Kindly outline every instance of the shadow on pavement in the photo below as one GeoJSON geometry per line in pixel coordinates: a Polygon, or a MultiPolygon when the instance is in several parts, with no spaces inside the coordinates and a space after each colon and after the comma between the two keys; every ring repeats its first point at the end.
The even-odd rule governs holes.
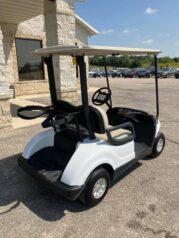
{"type": "Polygon", "coordinates": [[[141,160],[147,161],[156,159],[157,158],[150,156],[146,156],[148,157],[145,157],[141,160]]]}
{"type": "Polygon", "coordinates": [[[62,219],[65,215],[65,211],[67,211],[75,213],[84,211],[89,208],[85,206],[78,201],[69,201],[63,198],[56,195],[39,184],[31,177],[23,172],[17,165],[17,159],[19,154],[13,156],[5,158],[0,161],[0,216],[9,212],[10,212],[20,206],[21,202],[27,207],[34,213],[41,218],[48,221],[54,221],[62,219]]]}
{"type": "MultiPolygon", "coordinates": [[[[65,212],[67,211],[75,213],[82,212],[90,208],[82,204],[78,201],[69,201],[55,194],[43,187],[35,180],[18,167],[17,158],[21,155],[16,153],[16,155],[9,157],[0,160],[0,217],[4,214],[8,213],[15,209],[19,207],[22,202],[28,209],[29,209],[38,216],[43,219],[47,221],[56,221],[61,219],[65,216],[65,212]]],[[[142,165],[141,163],[137,163],[116,180],[112,185],[113,186],[122,179],[130,173],[142,165]]]]}

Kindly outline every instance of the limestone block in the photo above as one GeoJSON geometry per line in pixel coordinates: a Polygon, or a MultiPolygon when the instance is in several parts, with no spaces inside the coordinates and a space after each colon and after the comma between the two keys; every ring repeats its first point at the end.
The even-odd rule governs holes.
{"type": "Polygon", "coordinates": [[[16,24],[12,24],[2,23],[0,27],[0,80],[2,80],[8,82],[14,82],[13,59],[12,52],[14,40],[17,28],[17,26],[16,24]]]}
{"type": "MultiPolygon", "coordinates": [[[[48,46],[59,45],[75,45],[75,22],[74,1],[65,1],[63,0],[52,2],[45,0],[44,5],[44,10],[47,44],[48,46]]],[[[58,99],[64,96],[60,93],[64,90],[71,88],[75,88],[75,91],[77,91],[77,86],[75,68],[72,64],[72,59],[69,57],[59,57],[55,56],[53,60],[54,67],[55,71],[55,78],[57,91],[57,95],[58,99]]]]}
{"type": "Polygon", "coordinates": [[[0,116],[0,129],[7,127],[10,127],[11,125],[11,116],[0,116]]]}
{"type": "Polygon", "coordinates": [[[28,95],[39,94],[49,93],[49,85],[47,81],[42,82],[32,81],[30,82],[21,82],[14,85],[15,87],[15,95],[18,96],[28,95]]]}
{"type": "Polygon", "coordinates": [[[0,129],[6,127],[10,126],[11,124],[11,116],[10,109],[10,105],[9,101],[5,100],[1,101],[3,100],[0,100],[0,129]]]}
{"type": "Polygon", "coordinates": [[[45,35],[44,21],[44,17],[42,14],[38,16],[23,22],[18,25],[17,32],[16,34],[19,35],[26,34],[24,35],[29,35],[37,37],[42,35],[43,34],[45,35]]]}
{"type": "Polygon", "coordinates": [[[5,101],[7,100],[3,101],[0,101],[0,104],[2,115],[9,115],[10,113],[10,106],[9,101],[5,101]]]}

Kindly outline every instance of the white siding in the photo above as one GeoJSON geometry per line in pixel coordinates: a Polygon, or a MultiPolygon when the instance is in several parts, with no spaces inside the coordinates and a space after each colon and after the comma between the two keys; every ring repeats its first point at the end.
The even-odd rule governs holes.
{"type": "Polygon", "coordinates": [[[76,39],[82,43],[87,45],[88,43],[88,32],[77,23],[76,24],[76,30],[75,35],[76,33],[76,39]]]}

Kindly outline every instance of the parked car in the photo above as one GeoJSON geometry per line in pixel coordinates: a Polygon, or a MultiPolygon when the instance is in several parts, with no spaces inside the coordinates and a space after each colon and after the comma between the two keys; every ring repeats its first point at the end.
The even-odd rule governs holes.
{"type": "Polygon", "coordinates": [[[160,69],[158,72],[158,77],[162,78],[166,78],[170,77],[175,76],[176,70],[173,68],[162,68],[164,69],[160,69]]]}
{"type": "Polygon", "coordinates": [[[123,77],[127,78],[131,78],[138,77],[138,69],[134,68],[136,69],[132,69],[127,71],[123,73],[123,77]]]}
{"type": "Polygon", "coordinates": [[[96,74],[96,77],[103,77],[103,71],[99,70],[96,74]]]}
{"type": "Polygon", "coordinates": [[[118,77],[122,77],[125,75],[123,74],[127,72],[131,70],[127,68],[119,68],[121,69],[113,70],[111,74],[111,75],[113,78],[118,77]]]}
{"type": "MultiPolygon", "coordinates": [[[[113,71],[107,71],[107,73],[108,77],[112,76],[113,71]]],[[[106,77],[106,72],[104,71],[102,71],[101,74],[102,77],[106,77]]]]}
{"type": "Polygon", "coordinates": [[[93,70],[89,71],[89,77],[96,78],[96,77],[100,77],[102,72],[98,69],[91,69],[93,70]]]}
{"type": "Polygon", "coordinates": [[[179,70],[176,70],[175,74],[175,78],[178,79],[179,77],[179,70]]]}
{"type": "Polygon", "coordinates": [[[112,78],[118,77],[122,77],[123,70],[115,70],[114,72],[113,70],[111,74],[112,78]]]}
{"type": "Polygon", "coordinates": [[[154,74],[153,70],[149,69],[140,69],[142,70],[138,70],[138,77],[141,78],[148,78],[152,77],[153,73],[154,74]]]}

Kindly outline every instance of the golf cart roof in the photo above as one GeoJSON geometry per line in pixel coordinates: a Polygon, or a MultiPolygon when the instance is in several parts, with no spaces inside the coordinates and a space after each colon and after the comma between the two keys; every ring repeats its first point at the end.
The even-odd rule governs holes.
{"type": "Polygon", "coordinates": [[[160,50],[152,49],[132,48],[120,47],[100,46],[91,46],[83,45],[85,46],[76,45],[73,45],[69,46],[56,46],[45,48],[38,49],[33,52],[33,54],[45,57],[47,57],[51,55],[73,56],[84,56],[82,55],[91,56],[98,56],[117,55],[157,55],[162,52],[160,50]]]}

